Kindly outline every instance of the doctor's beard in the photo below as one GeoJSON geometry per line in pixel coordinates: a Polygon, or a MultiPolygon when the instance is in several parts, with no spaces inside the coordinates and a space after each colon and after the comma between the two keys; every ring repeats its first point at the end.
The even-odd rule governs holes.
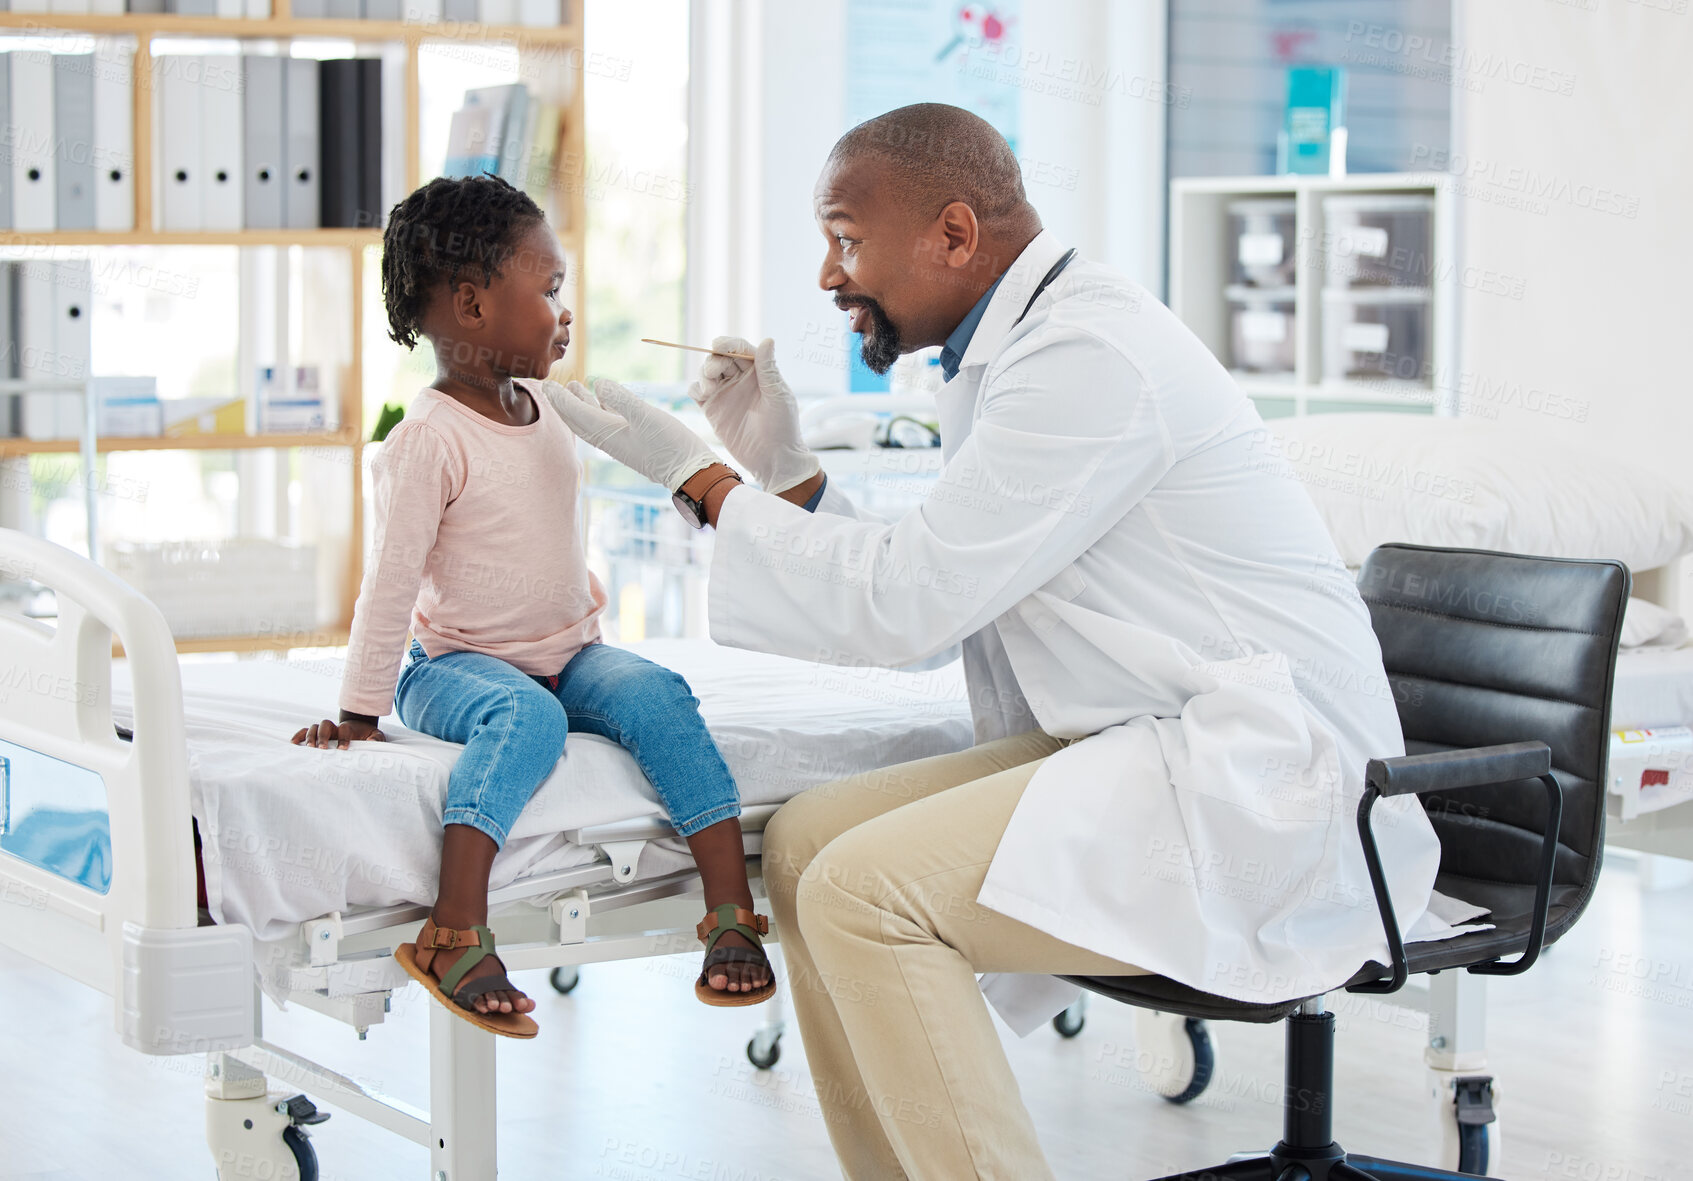
{"type": "Polygon", "coordinates": [[[878,375],[888,373],[902,353],[898,331],[878,302],[866,297],[856,297],[836,302],[843,311],[855,307],[865,307],[870,318],[870,331],[861,334],[861,357],[867,367],[878,375]]]}

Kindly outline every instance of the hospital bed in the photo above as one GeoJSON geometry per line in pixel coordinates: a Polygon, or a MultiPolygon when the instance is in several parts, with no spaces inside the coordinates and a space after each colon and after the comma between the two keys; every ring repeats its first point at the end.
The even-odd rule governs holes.
{"type": "MultiPolygon", "coordinates": [[[[266,660],[181,665],[160,613],[108,572],[50,543],[0,529],[0,572],[47,586],[57,595],[57,625],[0,613],[0,944],[113,996],[117,1034],[143,1054],[205,1056],[207,1139],[222,1176],[316,1177],[308,1128],[323,1117],[313,1099],[429,1147],[433,1181],[471,1181],[495,1176],[495,1039],[433,1004],[429,1006],[430,1107],[426,1112],[265,1038],[262,998],[314,1010],[365,1034],[383,1023],[393,991],[410,982],[390,953],[414,937],[433,896],[444,782],[457,748],[384,721],[390,742],[328,752],[287,745],[284,737],[334,704],[340,676],[337,662],[266,660]],[[198,826],[213,925],[197,926],[194,829],[198,826]],[[114,635],[126,659],[112,660],[114,635]]],[[[510,969],[557,969],[637,957],[700,953],[693,929],[702,912],[698,878],[645,779],[622,749],[589,735],[572,735],[560,765],[531,802],[493,867],[490,922],[510,969]]],[[[968,747],[973,733],[957,667],[915,674],[825,667],[671,640],[641,650],[687,675],[744,796],[747,853],[756,896],[762,826],[783,798],[850,773],[968,747]]],[[[782,1020],[774,1013],[754,1035],[753,1052],[773,1060],[782,1020]]]]}

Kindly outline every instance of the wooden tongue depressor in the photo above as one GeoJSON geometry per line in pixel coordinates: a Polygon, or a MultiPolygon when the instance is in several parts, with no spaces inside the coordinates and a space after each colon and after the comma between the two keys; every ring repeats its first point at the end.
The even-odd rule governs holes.
{"type": "Polygon", "coordinates": [[[700,352],[750,361],[756,360],[753,354],[742,352],[720,351],[705,347],[664,341],[650,338],[641,338],[641,342],[671,348],[700,352]]]}

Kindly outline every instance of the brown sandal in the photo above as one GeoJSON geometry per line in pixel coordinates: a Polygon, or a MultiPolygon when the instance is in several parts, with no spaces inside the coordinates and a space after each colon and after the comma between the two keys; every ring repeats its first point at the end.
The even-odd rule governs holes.
{"type": "Polygon", "coordinates": [[[697,933],[707,952],[700,976],[696,982],[696,995],[705,1004],[720,1007],[738,1007],[754,1005],[769,999],[775,992],[774,973],[762,948],[761,936],[768,934],[768,918],[730,903],[715,907],[697,926],[697,933]],[[734,992],[712,988],[709,979],[711,968],[730,963],[762,964],[770,975],[769,983],[757,989],[734,992]],[[752,949],[717,945],[722,935],[730,930],[738,933],[754,945],[752,949]]]}
{"type": "Polygon", "coordinates": [[[398,945],[393,954],[407,972],[456,1015],[487,1031],[504,1036],[523,1039],[535,1038],[539,1025],[526,1013],[483,1013],[473,1007],[476,998],[488,992],[502,990],[518,991],[503,970],[465,983],[465,977],[472,968],[495,953],[495,941],[491,930],[483,924],[466,929],[439,928],[430,917],[420,930],[417,942],[398,945]],[[428,970],[439,952],[460,947],[471,947],[438,981],[428,970]]]}

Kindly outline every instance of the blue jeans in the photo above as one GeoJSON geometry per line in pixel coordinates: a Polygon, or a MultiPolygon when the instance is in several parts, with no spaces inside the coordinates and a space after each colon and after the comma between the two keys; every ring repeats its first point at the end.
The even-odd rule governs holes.
{"type": "Polygon", "coordinates": [[[556,677],[533,677],[494,657],[474,652],[449,652],[430,659],[414,640],[396,690],[396,713],[408,728],[465,746],[450,775],[443,823],[473,826],[502,846],[519,813],[554,769],[572,729],[616,741],[633,756],[658,793],[679,833],[686,837],[710,825],[740,815],[738,788],[698,712],[698,702],[682,676],[624,649],[596,642],[583,648],[556,677]]]}

